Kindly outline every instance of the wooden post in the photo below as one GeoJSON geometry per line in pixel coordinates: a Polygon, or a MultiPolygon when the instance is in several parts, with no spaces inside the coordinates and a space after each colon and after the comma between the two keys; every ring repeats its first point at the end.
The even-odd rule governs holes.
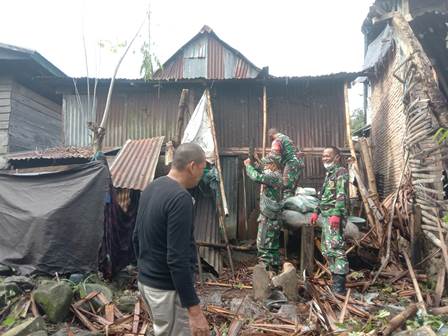
{"type": "MultiPolygon", "coordinates": [[[[349,146],[351,155],[354,159],[354,163],[355,167],[358,167],[357,162],[356,154],[352,138],[351,122],[351,118],[349,105],[348,92],[348,84],[346,81],[344,84],[344,92],[345,114],[345,123],[346,129],[347,145],[349,146]]],[[[356,188],[351,183],[349,186],[349,195],[350,199],[355,198],[356,198],[357,193],[356,192],[356,188]]]]}
{"type": "Polygon", "coordinates": [[[417,204],[414,208],[413,215],[414,220],[410,223],[410,227],[411,245],[410,247],[411,259],[414,265],[418,264],[420,261],[422,256],[423,240],[423,234],[421,226],[422,224],[422,216],[421,207],[417,204]]]}
{"type": "Polygon", "coordinates": [[[222,208],[226,217],[229,213],[228,211],[228,207],[225,193],[224,184],[221,165],[220,160],[217,140],[214,120],[214,116],[210,94],[208,87],[206,90],[207,102],[207,110],[210,122],[211,129],[213,138],[215,150],[215,163],[218,171],[220,182],[220,190],[222,202],[222,208]]]}
{"type": "Polygon", "coordinates": [[[446,271],[444,267],[440,268],[438,274],[437,281],[434,298],[434,307],[439,307],[443,294],[445,287],[445,286],[446,271]]]}
{"type": "Polygon", "coordinates": [[[366,167],[368,181],[369,191],[370,196],[375,200],[378,200],[378,194],[376,185],[376,181],[374,173],[374,168],[373,168],[371,152],[366,139],[364,138],[360,138],[359,141],[360,144],[362,157],[366,167]]]}
{"type": "Polygon", "coordinates": [[[308,275],[313,274],[314,268],[314,226],[307,224],[301,227],[301,240],[300,263],[300,267],[301,275],[305,269],[308,275]]]}
{"type": "Polygon", "coordinates": [[[263,158],[266,154],[267,136],[267,96],[266,85],[264,85],[263,88],[263,135],[262,140],[263,138],[263,145],[262,143],[263,149],[263,153],[262,151],[263,158]]]}
{"type": "Polygon", "coordinates": [[[242,174],[243,192],[243,196],[244,214],[244,218],[245,230],[246,238],[247,240],[249,233],[248,222],[247,215],[248,217],[247,210],[247,204],[246,185],[246,170],[244,166],[243,166],[242,170],[242,174]]]}
{"type": "Polygon", "coordinates": [[[346,129],[347,143],[350,149],[351,156],[356,159],[356,154],[354,146],[352,139],[351,122],[350,110],[349,106],[348,93],[348,82],[344,83],[344,90],[345,110],[345,115],[346,129]]]}
{"type": "Polygon", "coordinates": [[[174,141],[174,145],[178,147],[181,143],[182,137],[182,131],[184,123],[184,117],[187,111],[188,111],[189,95],[189,90],[187,89],[182,89],[180,100],[179,99],[178,112],[176,130],[176,135],[174,141]]]}
{"type": "Polygon", "coordinates": [[[217,170],[219,175],[220,183],[220,191],[222,203],[217,201],[218,217],[219,225],[221,229],[225,244],[226,244],[228,257],[233,277],[235,277],[235,273],[234,268],[231,250],[230,247],[226,227],[224,221],[224,217],[228,215],[228,211],[223,179],[222,171],[220,161],[218,146],[216,135],[212,106],[209,89],[207,87],[206,91],[207,101],[207,110],[209,118],[215,149],[214,153],[215,155],[215,162],[217,170]]]}

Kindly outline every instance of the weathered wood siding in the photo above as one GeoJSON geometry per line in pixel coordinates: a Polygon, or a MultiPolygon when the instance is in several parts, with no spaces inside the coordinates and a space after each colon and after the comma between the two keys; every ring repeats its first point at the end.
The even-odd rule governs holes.
{"type": "Polygon", "coordinates": [[[11,94],[11,114],[9,126],[9,152],[13,152],[38,149],[43,149],[62,145],[62,129],[61,106],[45,98],[17,83],[13,83],[11,94]]]}
{"type": "Polygon", "coordinates": [[[8,139],[9,141],[8,133],[10,116],[11,108],[11,101],[12,81],[7,78],[0,78],[0,155],[8,152],[8,139]]]}

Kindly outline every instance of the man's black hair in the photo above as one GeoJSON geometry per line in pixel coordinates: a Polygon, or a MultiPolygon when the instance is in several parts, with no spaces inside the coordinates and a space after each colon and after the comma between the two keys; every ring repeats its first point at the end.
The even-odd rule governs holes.
{"type": "Polygon", "coordinates": [[[203,149],[199,145],[192,143],[186,143],[180,145],[175,151],[172,163],[172,167],[178,170],[182,170],[186,168],[189,163],[194,162],[199,164],[205,161],[205,153],[203,149]]]}

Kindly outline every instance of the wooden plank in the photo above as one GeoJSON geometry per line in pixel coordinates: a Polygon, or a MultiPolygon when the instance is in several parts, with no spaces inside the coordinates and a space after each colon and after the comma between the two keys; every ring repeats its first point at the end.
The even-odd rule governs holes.
{"type": "Polygon", "coordinates": [[[411,260],[414,265],[419,263],[422,258],[423,245],[424,239],[423,241],[422,222],[422,214],[421,207],[417,204],[414,209],[414,217],[413,215],[414,220],[410,223],[411,247],[410,245],[411,260]]]}
{"type": "Polygon", "coordinates": [[[72,306],[72,310],[75,315],[86,328],[93,332],[98,332],[99,330],[89,321],[87,317],[86,317],[76,308],[72,306]]]}
{"type": "Polygon", "coordinates": [[[441,298],[442,298],[445,286],[446,271],[445,268],[441,268],[438,273],[437,281],[434,298],[434,307],[438,307],[440,306],[441,298]]]}
{"type": "Polygon", "coordinates": [[[12,99],[16,99],[20,97],[26,98],[27,101],[32,101],[36,104],[38,104],[44,107],[49,110],[54,111],[61,111],[61,106],[50,100],[31,90],[15,82],[12,85],[12,99]]]}
{"type": "MultiPolygon", "coordinates": [[[[243,147],[225,147],[220,150],[220,156],[247,156],[249,152],[249,147],[241,146],[243,147]]],[[[305,147],[300,150],[307,156],[317,156],[320,158],[325,147],[305,147]]],[[[339,148],[344,156],[350,156],[350,148],[339,148]]],[[[255,148],[255,152],[260,155],[262,154],[262,147],[255,148]]]]}
{"type": "Polygon", "coordinates": [[[309,275],[313,274],[314,268],[314,226],[310,225],[303,225],[301,229],[301,242],[300,261],[300,265],[301,275],[304,269],[306,272],[309,275]]]}
{"type": "Polygon", "coordinates": [[[135,305],[133,321],[132,328],[132,333],[134,334],[138,333],[138,329],[140,317],[140,300],[138,300],[135,305]]]}

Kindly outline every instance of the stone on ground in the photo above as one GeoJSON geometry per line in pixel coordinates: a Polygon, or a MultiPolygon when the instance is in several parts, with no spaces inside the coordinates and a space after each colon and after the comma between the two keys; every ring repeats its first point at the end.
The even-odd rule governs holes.
{"type": "Polygon", "coordinates": [[[71,288],[66,282],[62,282],[56,283],[49,282],[42,285],[34,291],[33,296],[36,303],[44,311],[48,318],[52,323],[58,323],[63,321],[66,317],[69,312],[70,307],[73,297],[73,293],[71,288]]]}
{"type": "Polygon", "coordinates": [[[253,276],[253,295],[256,300],[265,300],[269,296],[270,292],[270,281],[269,274],[266,269],[264,264],[260,263],[254,267],[253,276]]]}
{"type": "Polygon", "coordinates": [[[282,273],[272,278],[272,282],[275,287],[280,287],[287,298],[291,301],[296,301],[298,297],[298,279],[296,269],[292,264],[287,262],[288,263],[284,263],[282,273]]]}

